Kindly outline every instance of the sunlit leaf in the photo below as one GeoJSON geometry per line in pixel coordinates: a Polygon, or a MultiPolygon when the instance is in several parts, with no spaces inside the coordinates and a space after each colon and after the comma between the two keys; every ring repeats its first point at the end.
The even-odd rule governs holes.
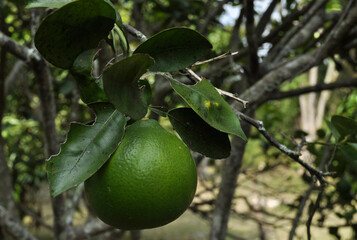
{"type": "Polygon", "coordinates": [[[40,7],[53,8],[59,8],[69,3],[75,1],[73,0],[31,0],[26,6],[26,8],[36,8],[40,7]]]}
{"type": "Polygon", "coordinates": [[[219,159],[224,158],[229,156],[231,148],[229,139],[227,133],[224,133],[212,127],[208,124],[190,108],[177,108],[169,111],[168,116],[170,121],[175,129],[182,139],[191,150],[198,152],[208,157],[219,159]]]}
{"type": "Polygon", "coordinates": [[[165,75],[169,80],[173,88],[188,104],[203,120],[213,127],[221,131],[239,136],[240,137],[245,140],[247,140],[246,136],[241,128],[239,120],[234,112],[228,104],[220,95],[212,84],[208,80],[204,79],[195,85],[185,85],[172,78],[165,75]]]}
{"type": "Polygon", "coordinates": [[[71,188],[76,186],[87,179],[99,169],[109,158],[112,152],[114,152],[123,136],[126,123],[125,116],[121,113],[113,108],[112,104],[104,103],[97,103],[90,106],[96,113],[97,118],[94,124],[90,126],[77,123],[72,123],[65,142],[61,147],[60,153],[51,157],[47,162],[46,167],[49,179],[51,196],[54,197],[63,192],[71,188]]]}
{"type": "Polygon", "coordinates": [[[151,71],[162,72],[176,71],[182,69],[191,65],[200,59],[208,53],[212,47],[211,43],[206,38],[196,31],[188,28],[177,28],[179,27],[165,30],[156,34],[138,46],[134,53],[146,53],[155,59],[155,64],[150,69],[151,71]]]}

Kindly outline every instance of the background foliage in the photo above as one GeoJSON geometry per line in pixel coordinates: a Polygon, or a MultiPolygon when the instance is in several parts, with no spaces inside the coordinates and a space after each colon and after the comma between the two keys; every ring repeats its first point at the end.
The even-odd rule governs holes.
{"type": "MultiPolygon", "coordinates": [[[[286,239],[292,234],[305,240],[306,236],[305,224],[311,218],[312,236],[334,239],[355,239],[357,235],[357,143],[356,124],[357,116],[356,65],[357,57],[355,37],[356,25],[342,38],[334,46],[317,65],[315,72],[301,64],[299,70],[284,70],[292,72],[289,80],[277,85],[277,89],[257,100],[247,94],[246,90],[277,69],[285,69],[285,61],[293,61],[318,49],[326,40],[347,8],[356,9],[354,1],[327,1],[319,7],[314,1],[223,1],[200,0],[190,1],[140,0],[132,1],[118,0],[113,2],[120,12],[123,22],[130,24],[147,36],[151,36],[166,28],[184,26],[198,31],[207,37],[214,47],[206,56],[207,59],[230,51],[238,51],[237,55],[192,68],[198,73],[208,79],[214,86],[247,98],[252,104],[248,105],[247,114],[264,122],[264,127],[281,143],[291,149],[301,151],[305,160],[315,167],[336,174],[326,177],[328,184],[322,189],[300,165],[290,159],[267,141],[258,130],[243,128],[249,137],[238,173],[239,177],[231,208],[227,239],[286,239]],[[344,83],[330,88],[330,95],[326,97],[319,87],[331,83],[326,82],[326,76],[332,76],[328,70],[331,64],[337,79],[335,84],[344,83]],[[318,118],[316,112],[324,108],[321,124],[311,124],[318,118]],[[312,90],[303,95],[293,92],[309,86],[312,90]],[[267,15],[269,6],[274,6],[272,13],[267,15]],[[326,98],[323,108],[317,103],[326,98]],[[311,17],[310,10],[317,8],[311,17]],[[238,227],[246,223],[246,228],[238,227]],[[284,92],[291,93],[283,97],[284,92]]],[[[5,45],[1,45],[1,81],[3,86],[2,109],[2,134],[7,165],[11,171],[11,178],[20,221],[36,236],[52,239],[53,234],[47,230],[52,228],[45,163],[46,133],[44,129],[41,101],[41,86],[30,66],[10,53],[5,45]],[[46,199],[47,207],[43,203],[42,198],[46,199]]],[[[51,66],[53,89],[52,93],[55,100],[55,125],[58,135],[57,142],[63,142],[71,121],[87,123],[93,120],[95,116],[78,97],[82,87],[76,84],[73,71],[64,70],[51,66]]],[[[194,152],[200,177],[200,187],[190,210],[201,219],[210,220],[215,217],[214,209],[224,172],[224,164],[229,165],[229,160],[215,160],[194,152]]],[[[1,1],[0,27],[2,32],[19,44],[31,48],[33,43],[35,12],[25,8],[26,1],[1,1]]],[[[153,91],[152,105],[171,109],[188,105],[170,88],[169,81],[159,76],[147,78],[153,91]]],[[[80,188],[66,193],[68,209],[75,213],[73,222],[78,226],[95,220],[87,209],[80,188]]],[[[104,68],[103,64],[115,54],[102,44],[102,50],[96,61],[99,76],[104,68]]],[[[148,116],[159,120],[162,125],[173,130],[168,118],[159,116],[152,111],[148,116]]],[[[140,44],[139,40],[128,34],[132,51],[140,44]]],[[[107,228],[103,238],[124,234],[107,228]]],[[[212,225],[204,224],[202,239],[207,239],[212,225]]],[[[42,9],[36,12],[41,19],[53,9],[42,9]]],[[[238,160],[237,149],[237,144],[232,143],[233,156],[238,160]]],[[[185,83],[190,81],[181,74],[176,74],[177,79],[185,83]]],[[[177,239],[183,239],[185,234],[178,234],[177,239]]],[[[234,105],[234,100],[226,98],[229,103],[234,105]]],[[[154,238],[155,234],[149,231],[148,236],[154,238]]],[[[196,233],[192,239],[201,239],[196,233]]],[[[80,240],[80,231],[76,233],[80,240]]]]}

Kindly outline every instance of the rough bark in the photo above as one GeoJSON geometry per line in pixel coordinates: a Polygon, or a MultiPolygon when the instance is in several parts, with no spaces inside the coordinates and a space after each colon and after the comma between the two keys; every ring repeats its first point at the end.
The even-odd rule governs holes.
{"type": "MultiPolygon", "coordinates": [[[[13,196],[13,186],[11,172],[7,164],[7,159],[5,151],[5,142],[2,136],[2,119],[5,112],[6,103],[5,87],[5,73],[7,65],[7,51],[5,47],[1,47],[0,58],[0,174],[2,181],[0,185],[0,205],[4,206],[7,210],[9,218],[16,220],[18,220],[18,214],[13,196]]],[[[4,238],[8,238],[8,232],[6,228],[7,227],[0,223],[0,238],[2,234],[4,238]]],[[[0,10],[0,30],[5,31],[5,26],[4,16],[0,10]]]]}
{"type": "Polygon", "coordinates": [[[246,27],[246,36],[248,44],[248,65],[247,63],[248,72],[247,70],[248,80],[251,80],[250,83],[254,83],[257,78],[259,74],[259,61],[257,53],[257,47],[258,47],[256,31],[255,32],[254,17],[254,1],[244,0],[244,12],[246,20],[245,29],[246,27]]]}
{"type": "MultiPolygon", "coordinates": [[[[314,51],[303,54],[290,61],[286,61],[276,68],[271,70],[256,83],[247,90],[239,97],[250,102],[250,107],[253,108],[263,102],[270,93],[277,89],[282,82],[293,78],[303,72],[320,63],[330,52],[333,46],[347,34],[357,19],[356,15],[357,9],[356,7],[347,10],[342,14],[339,23],[336,24],[334,29],[327,38],[322,47],[314,51]]],[[[222,181],[219,194],[216,203],[213,215],[212,223],[211,227],[210,240],[218,240],[225,239],[230,208],[232,199],[234,194],[235,186],[241,163],[242,157],[244,153],[244,148],[245,144],[240,142],[237,146],[235,140],[232,143],[232,156],[227,159],[223,168],[222,181]]],[[[316,5],[315,9],[310,10],[309,19],[320,9],[322,5],[316,5]]],[[[300,28],[304,26],[299,26],[299,31],[303,31],[300,28]]],[[[308,19],[305,23],[309,22],[308,19]]]]}
{"type": "MultiPolygon", "coordinates": [[[[319,19],[321,16],[316,17],[316,12],[320,11],[326,5],[327,0],[321,1],[316,1],[312,4],[307,6],[309,7],[305,14],[304,13],[303,18],[299,23],[299,24],[290,28],[288,32],[284,35],[269,53],[269,54],[264,60],[264,65],[268,65],[272,62],[278,62],[279,60],[276,55],[280,55],[280,57],[286,56],[293,48],[290,44],[295,45],[301,44],[307,40],[308,35],[312,35],[305,32],[309,32],[308,33],[312,30],[305,30],[305,28],[311,29],[310,22],[319,23],[318,17],[319,19]],[[296,38],[299,33],[303,38],[303,39],[296,38]],[[314,21],[310,20],[315,17],[314,21]]],[[[316,29],[316,26],[311,27],[316,29]]]]}
{"type": "MultiPolygon", "coordinates": [[[[53,76],[47,63],[39,54],[35,49],[30,49],[17,43],[13,40],[1,32],[0,33],[0,45],[4,47],[16,57],[26,62],[33,71],[39,88],[39,95],[41,104],[42,120],[42,125],[44,133],[45,157],[47,158],[58,152],[59,147],[55,123],[56,112],[54,95],[53,94],[52,80],[53,76]]],[[[66,233],[71,232],[65,220],[65,204],[62,194],[52,200],[54,215],[54,227],[55,237],[58,239],[66,239],[66,233]]]]}
{"type": "MultiPolygon", "coordinates": [[[[222,176],[219,193],[215,202],[215,206],[212,217],[211,228],[209,239],[212,240],[222,240],[226,239],[227,230],[227,226],[230,214],[231,206],[234,195],[238,177],[239,173],[241,167],[246,144],[246,142],[237,137],[233,137],[231,145],[232,145],[232,151],[230,156],[224,162],[222,176]]],[[[243,121],[241,125],[247,136],[249,135],[250,125],[244,122],[243,121]]]]}
{"type": "MultiPolygon", "coordinates": [[[[56,106],[53,88],[52,84],[53,80],[53,76],[48,63],[41,57],[36,61],[32,61],[32,65],[39,90],[39,96],[41,105],[42,119],[42,124],[44,135],[45,156],[47,160],[51,155],[59,153],[59,145],[55,122],[56,114],[56,106]]],[[[56,239],[63,240],[67,239],[69,235],[73,234],[73,229],[70,221],[67,221],[67,213],[64,195],[63,194],[51,199],[54,218],[54,236],[56,239]]],[[[34,36],[40,22],[40,9],[33,9],[31,12],[31,28],[32,36],[34,36]]]]}
{"type": "Polygon", "coordinates": [[[36,238],[19,224],[18,222],[14,221],[14,220],[7,210],[1,205],[0,206],[0,225],[4,227],[6,230],[14,239],[19,240],[36,240],[36,238]]]}
{"type": "MultiPolygon", "coordinates": [[[[44,133],[45,157],[48,159],[52,155],[58,153],[59,149],[58,137],[57,135],[55,123],[56,111],[54,95],[52,83],[52,74],[48,65],[42,58],[41,61],[37,62],[33,67],[35,75],[39,89],[39,93],[41,105],[42,119],[42,125],[44,133]]],[[[54,232],[56,239],[67,239],[67,234],[71,233],[70,226],[66,222],[66,209],[65,202],[63,194],[51,199],[53,212],[54,216],[54,232]]]]}
{"type": "Polygon", "coordinates": [[[272,0],[270,4],[267,9],[262,16],[259,21],[256,28],[256,37],[257,35],[260,39],[266,27],[270,21],[270,19],[274,10],[276,6],[279,1],[280,0],[272,0]]]}

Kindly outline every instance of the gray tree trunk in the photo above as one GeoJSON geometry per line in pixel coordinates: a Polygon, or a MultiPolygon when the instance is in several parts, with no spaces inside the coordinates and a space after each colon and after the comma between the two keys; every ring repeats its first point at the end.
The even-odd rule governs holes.
{"type": "MultiPolygon", "coordinates": [[[[241,139],[237,137],[233,137],[231,145],[232,145],[232,151],[230,156],[224,162],[222,174],[222,180],[220,186],[220,190],[218,196],[216,200],[212,218],[210,235],[209,238],[211,240],[222,240],[226,239],[227,229],[229,217],[230,216],[231,204],[234,197],[235,189],[237,184],[237,180],[242,164],[243,157],[246,145],[246,142],[241,139]]],[[[248,136],[251,126],[245,122],[241,122],[241,125],[246,134],[248,136]]]]}

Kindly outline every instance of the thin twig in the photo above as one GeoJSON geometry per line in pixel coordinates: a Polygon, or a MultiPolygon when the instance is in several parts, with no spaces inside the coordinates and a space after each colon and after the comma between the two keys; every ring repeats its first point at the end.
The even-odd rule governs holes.
{"type": "Polygon", "coordinates": [[[327,176],[331,176],[335,174],[332,172],[326,172],[316,169],[307,163],[300,159],[300,155],[297,152],[290,149],[284,145],[280,143],[266,130],[262,121],[259,121],[249,117],[233,108],[233,109],[238,117],[243,120],[255,127],[269,142],[283,153],[288,156],[292,159],[297,162],[307,170],[311,175],[316,177],[318,181],[322,184],[326,184],[327,183],[324,177],[327,176]]]}
{"type": "Polygon", "coordinates": [[[147,37],[141,32],[135,28],[130,25],[126,23],[123,23],[124,26],[128,32],[129,33],[139,40],[141,42],[143,42],[147,40],[147,37]]]}
{"type": "MultiPolygon", "coordinates": [[[[243,107],[246,108],[248,101],[241,99],[235,94],[222,90],[218,88],[215,88],[218,92],[220,95],[229,97],[243,104],[243,107]]],[[[202,81],[202,77],[198,76],[192,69],[186,68],[185,70],[198,82],[202,81]]]]}
{"type": "Polygon", "coordinates": [[[202,81],[202,77],[198,76],[193,70],[189,68],[185,68],[185,69],[189,74],[190,75],[197,81],[195,82],[199,82],[202,81]]]}
{"type": "MultiPolygon", "coordinates": [[[[307,202],[314,188],[315,184],[312,182],[309,187],[300,203],[299,208],[294,219],[289,235],[289,240],[292,240],[295,234],[296,228],[297,228],[304,209],[307,202]]],[[[328,166],[330,164],[327,162],[330,154],[330,145],[326,145],[323,152],[322,161],[321,161],[319,166],[319,170],[321,170],[328,166]]],[[[332,136],[331,133],[327,140],[329,144],[332,136]]],[[[311,220],[309,224],[308,226],[307,224],[307,228],[310,228],[311,222],[311,220]]],[[[331,157],[333,158],[333,157],[335,153],[333,153],[331,157]]],[[[312,219],[313,214],[312,217],[310,214],[311,219],[312,219]]],[[[337,146],[337,145],[338,144],[334,145],[337,146]]]]}
{"type": "Polygon", "coordinates": [[[296,228],[298,227],[300,220],[301,217],[303,213],[303,211],[308,200],[311,194],[314,189],[314,184],[310,184],[310,185],[303,198],[300,202],[298,210],[292,224],[292,227],[289,234],[289,240],[293,240],[293,239],[295,235],[296,228]]]}
{"type": "Polygon", "coordinates": [[[243,107],[246,108],[248,103],[249,103],[249,102],[238,97],[237,94],[235,94],[222,90],[218,88],[215,89],[219,92],[220,95],[229,97],[243,104],[243,107]]]}
{"type": "MultiPolygon", "coordinates": [[[[319,208],[322,197],[323,196],[326,184],[322,182],[318,196],[313,206],[313,208],[310,213],[308,220],[306,223],[307,230],[307,234],[308,240],[312,239],[311,238],[311,232],[310,228],[312,221],[314,215],[317,209],[319,208]]],[[[326,146],[322,160],[320,164],[319,169],[324,169],[327,171],[335,156],[337,148],[337,144],[335,144],[332,154],[331,153],[330,158],[327,163],[327,159],[329,154],[330,147],[328,146],[326,146]]],[[[330,142],[332,135],[331,133],[328,138],[328,142],[330,142]]]]}
{"type": "MultiPolygon", "coordinates": [[[[138,30],[128,24],[124,23],[123,24],[127,31],[135,37],[141,42],[147,40],[147,37],[142,33],[138,30]]],[[[235,94],[230,93],[225,91],[218,88],[216,88],[220,95],[229,97],[243,104],[244,108],[246,108],[248,101],[241,99],[235,94]]],[[[239,53],[237,52],[228,52],[226,53],[221,55],[205,61],[199,62],[194,63],[192,66],[195,66],[221,59],[231,56],[237,55],[239,53]]],[[[203,79],[199,76],[192,70],[188,68],[185,68],[186,72],[188,72],[191,77],[198,82],[202,80],[203,79]]]]}
{"type": "Polygon", "coordinates": [[[326,184],[322,183],[318,196],[315,202],[316,203],[310,203],[313,204],[313,209],[312,209],[307,222],[306,221],[307,233],[308,240],[311,240],[311,223],[314,215],[317,209],[319,208],[322,197],[324,193],[325,185],[326,184]]]}
{"type": "Polygon", "coordinates": [[[237,55],[239,52],[238,51],[234,52],[230,52],[230,51],[228,52],[223,54],[207,60],[203,61],[199,61],[193,64],[192,67],[208,63],[218,60],[226,58],[232,56],[237,55]]]}

